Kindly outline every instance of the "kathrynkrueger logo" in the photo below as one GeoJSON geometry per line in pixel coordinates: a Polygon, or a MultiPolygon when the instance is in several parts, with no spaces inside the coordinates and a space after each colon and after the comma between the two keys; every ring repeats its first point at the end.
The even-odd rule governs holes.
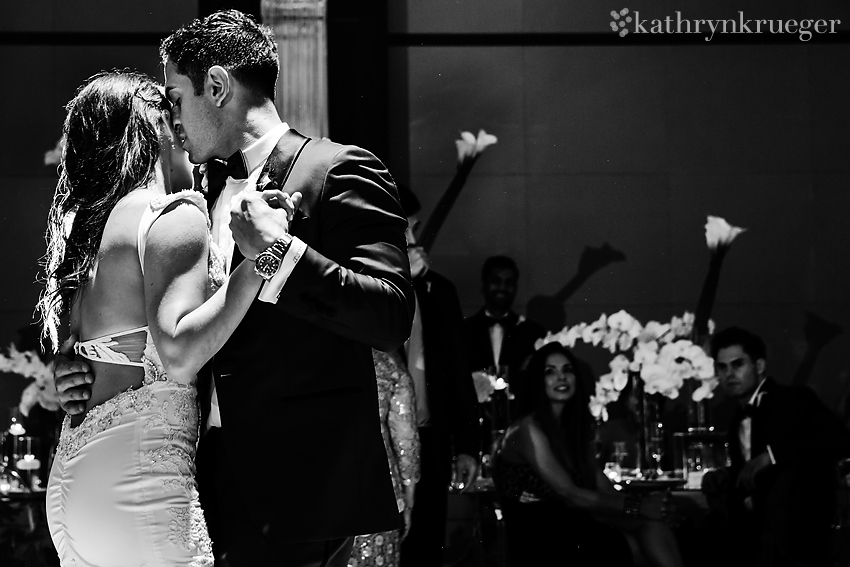
{"type": "Polygon", "coordinates": [[[684,19],[680,11],[675,11],[675,17],[667,16],[663,19],[641,19],[639,11],[634,11],[633,16],[627,7],[619,11],[610,11],[611,18],[610,27],[622,38],[631,32],[637,34],[702,34],[707,42],[711,41],[716,33],[721,34],[797,34],[800,41],[808,41],[816,34],[836,34],[835,26],[841,24],[841,20],[835,19],[772,20],[762,19],[745,19],[743,11],[738,11],[737,18],[723,19],[684,19]]]}

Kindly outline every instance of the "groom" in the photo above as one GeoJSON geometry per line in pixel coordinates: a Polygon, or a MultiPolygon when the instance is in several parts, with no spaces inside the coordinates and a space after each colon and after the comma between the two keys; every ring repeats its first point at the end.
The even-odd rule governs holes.
{"type": "Polygon", "coordinates": [[[399,348],[409,335],[414,305],[405,241],[406,222],[392,178],[380,160],[360,148],[304,138],[280,120],[273,101],[279,64],[272,32],[238,11],[228,9],[189,23],[164,40],[160,50],[165,69],[165,91],[173,106],[173,122],[193,163],[207,163],[205,179],[215,241],[228,257],[228,271],[242,260],[234,239],[266,282],[244,320],[212,362],[213,380],[199,382],[203,431],[198,450],[198,483],[218,565],[235,567],[261,565],[347,565],[354,535],[391,530],[401,526],[378,419],[376,382],[370,348],[388,351],[399,348]],[[289,229],[277,223],[258,189],[278,189],[280,198],[298,191],[304,196],[289,229]]]}

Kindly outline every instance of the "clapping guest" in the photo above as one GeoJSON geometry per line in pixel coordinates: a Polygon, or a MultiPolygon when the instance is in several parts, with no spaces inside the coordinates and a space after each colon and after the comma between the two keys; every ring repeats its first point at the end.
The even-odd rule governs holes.
{"type": "Polygon", "coordinates": [[[592,447],[592,430],[587,396],[578,372],[577,360],[568,349],[555,342],[543,346],[530,358],[525,373],[531,411],[510,426],[500,443],[494,459],[494,478],[504,509],[509,556],[512,565],[552,565],[551,558],[559,558],[563,565],[628,565],[632,563],[631,551],[623,532],[631,533],[647,562],[656,567],[675,567],[683,564],[674,534],[664,520],[673,515],[672,502],[668,497],[654,493],[641,497],[637,494],[617,492],[596,462],[592,447]]]}
{"type": "Polygon", "coordinates": [[[731,466],[708,472],[703,479],[702,488],[719,519],[716,550],[733,565],[798,566],[829,565],[834,534],[830,527],[835,509],[836,465],[839,460],[850,456],[850,432],[808,387],[781,385],[767,375],[767,357],[765,344],[760,337],[744,329],[732,327],[715,334],[710,347],[723,392],[738,402],[738,409],[728,429],[731,466]]]}
{"type": "Polygon", "coordinates": [[[388,457],[398,508],[404,519],[404,529],[355,537],[351,558],[348,563],[349,567],[395,567],[399,566],[400,545],[410,528],[415,486],[419,479],[419,439],[416,422],[415,401],[412,379],[396,353],[386,353],[373,349],[372,354],[375,366],[378,388],[378,400],[382,434],[388,457]]]}

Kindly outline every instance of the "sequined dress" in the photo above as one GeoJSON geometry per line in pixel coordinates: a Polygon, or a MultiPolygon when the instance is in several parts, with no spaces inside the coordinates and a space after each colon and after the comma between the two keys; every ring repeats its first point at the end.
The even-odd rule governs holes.
{"type": "MultiPolygon", "coordinates": [[[[199,422],[196,384],[180,383],[168,377],[149,333],[145,327],[144,353],[140,361],[144,369],[143,386],[121,393],[89,410],[81,423],[72,429],[69,416],[64,421],[49,480],[46,503],[49,527],[62,567],[131,567],[213,566],[211,544],[196,490],[194,461],[199,422]]],[[[183,192],[154,200],[147,215],[150,224],[167,205],[178,199],[185,199],[206,211],[203,199],[196,193],[183,192]]],[[[210,248],[210,292],[223,283],[223,259],[217,249],[210,248]]],[[[88,341],[120,357],[110,346],[119,341],[104,342],[88,341]]],[[[91,359],[122,364],[102,357],[90,348],[88,354],[91,359]]]]}
{"type": "MultiPolygon", "coordinates": [[[[419,481],[419,442],[416,421],[414,393],[412,379],[402,363],[393,354],[372,350],[377,378],[379,408],[383,438],[389,462],[399,513],[405,511],[404,485],[419,481]]],[[[400,532],[396,531],[356,536],[348,567],[394,567],[399,564],[400,532]]]]}

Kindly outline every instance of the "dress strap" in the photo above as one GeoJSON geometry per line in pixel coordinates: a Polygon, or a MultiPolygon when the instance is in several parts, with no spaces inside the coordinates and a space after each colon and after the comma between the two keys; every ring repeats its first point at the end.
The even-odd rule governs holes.
{"type": "MultiPolygon", "coordinates": [[[[148,330],[148,326],[144,325],[136,328],[118,332],[107,336],[113,339],[124,336],[148,330]]],[[[100,338],[107,338],[106,336],[100,338]]],[[[98,339],[91,339],[94,340],[100,340],[98,339]]]]}
{"type": "Polygon", "coordinates": [[[173,203],[179,201],[186,201],[195,205],[203,212],[206,218],[208,229],[211,224],[207,211],[206,204],[203,195],[196,191],[190,189],[171,194],[156,197],[152,199],[149,205],[145,210],[140,220],[137,238],[137,246],[142,274],[144,275],[144,258],[147,239],[151,228],[153,224],[167,207],[173,203]]]}
{"type": "Polygon", "coordinates": [[[106,363],[140,367],[144,367],[143,354],[149,335],[147,325],[137,328],[126,330],[92,339],[78,342],[74,344],[74,352],[91,360],[106,363]],[[140,340],[133,338],[127,339],[130,335],[145,332],[144,338],[140,340]]]}

